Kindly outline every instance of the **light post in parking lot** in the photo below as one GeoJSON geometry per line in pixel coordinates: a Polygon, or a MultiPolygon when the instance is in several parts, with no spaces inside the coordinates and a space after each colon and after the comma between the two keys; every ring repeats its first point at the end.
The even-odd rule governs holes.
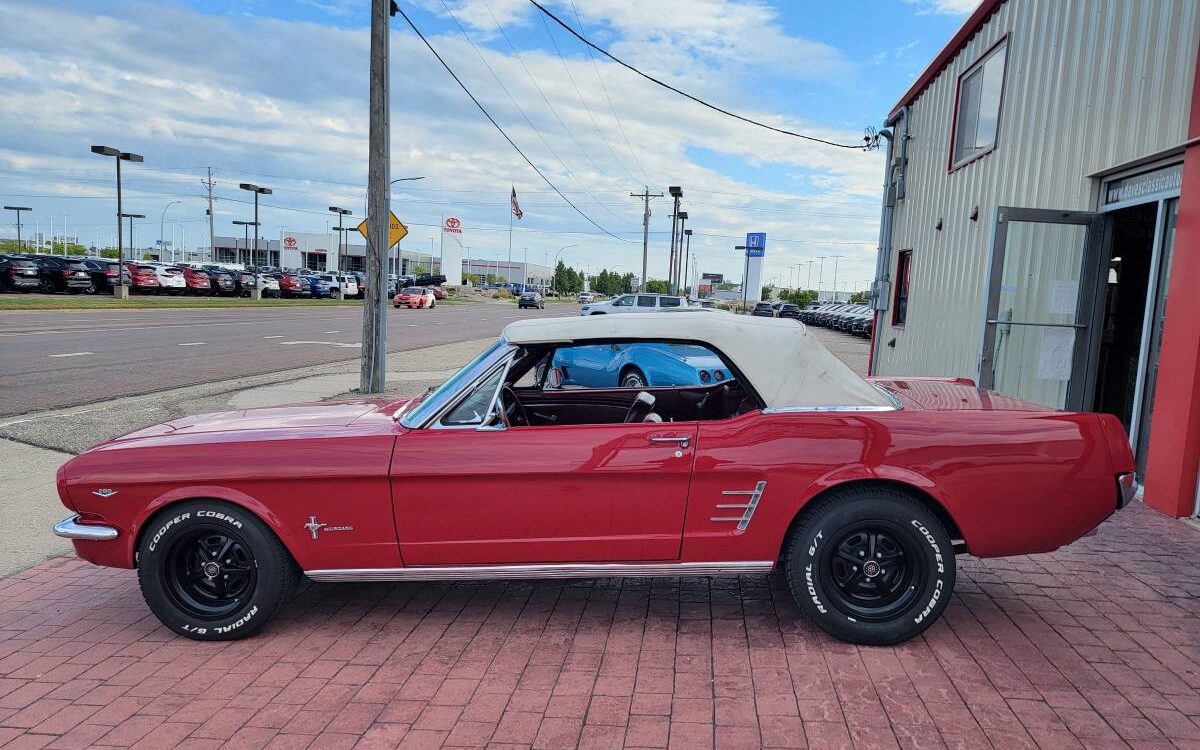
{"type": "MultiPolygon", "coordinates": [[[[244,240],[243,247],[249,252],[249,246],[248,229],[250,225],[258,226],[257,222],[235,220],[231,223],[235,225],[240,225],[244,227],[244,240]]],[[[253,259],[251,259],[251,266],[253,263],[253,259]]]]}
{"type": "Polygon", "coordinates": [[[17,240],[17,252],[22,252],[21,222],[20,211],[30,211],[31,207],[9,206],[4,206],[3,209],[14,211],[16,214],[17,240]]]}
{"type": "Polygon", "coordinates": [[[122,151],[116,148],[105,146],[91,146],[91,152],[96,154],[115,158],[116,167],[117,218],[118,272],[116,282],[114,286],[114,295],[118,297],[125,297],[127,293],[120,269],[123,265],[123,239],[121,220],[123,216],[121,182],[121,162],[126,161],[137,163],[143,162],[145,158],[141,155],[122,151]]]}
{"type": "Polygon", "coordinates": [[[133,219],[138,218],[147,218],[143,214],[121,213],[119,217],[128,219],[130,242],[131,261],[136,261],[137,260],[134,256],[136,250],[136,245],[134,239],[133,219]]]}
{"type": "MultiPolygon", "coordinates": [[[[742,311],[744,314],[747,301],[747,284],[748,272],[749,256],[748,253],[745,257],[744,271],[741,284],[742,290],[742,311]]],[[[736,245],[733,249],[745,252],[748,248],[744,245],[736,245]]]]}
{"type": "Polygon", "coordinates": [[[273,193],[272,189],[248,183],[240,183],[239,188],[254,193],[254,225],[256,229],[254,247],[252,257],[252,263],[256,262],[258,249],[259,235],[259,196],[273,193]]]}
{"type": "MultiPolygon", "coordinates": [[[[183,202],[178,200],[171,201],[164,207],[160,216],[160,228],[159,243],[160,262],[162,259],[162,254],[165,247],[163,233],[164,235],[164,227],[165,215],[167,211],[172,205],[180,204],[183,202]]],[[[174,247],[172,247],[172,260],[175,261],[174,252],[174,247]]]]}
{"type": "Polygon", "coordinates": [[[554,262],[551,267],[551,284],[553,284],[554,276],[556,273],[557,265],[560,257],[563,252],[568,249],[578,247],[577,243],[563,247],[558,250],[555,257],[554,262]]]}
{"type": "Polygon", "coordinates": [[[334,206],[329,206],[328,210],[338,215],[338,224],[337,228],[338,234],[338,246],[336,260],[338,270],[341,271],[342,253],[342,245],[344,234],[343,220],[344,216],[352,214],[350,210],[334,206]]]}

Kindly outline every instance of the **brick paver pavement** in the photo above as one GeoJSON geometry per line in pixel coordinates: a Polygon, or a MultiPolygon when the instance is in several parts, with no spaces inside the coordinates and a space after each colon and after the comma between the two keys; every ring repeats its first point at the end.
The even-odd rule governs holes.
{"type": "Polygon", "coordinates": [[[244,642],[194,643],[171,635],[146,611],[133,572],[97,568],[63,557],[0,581],[0,746],[6,748],[73,748],[86,746],[288,748],[461,747],[532,748],[973,747],[1017,748],[1200,747],[1200,533],[1137,505],[1103,526],[1100,533],[1056,554],[990,561],[961,558],[958,594],[943,619],[921,638],[893,649],[843,645],[817,632],[795,607],[778,576],[708,579],[311,586],[267,632],[244,642]]]}

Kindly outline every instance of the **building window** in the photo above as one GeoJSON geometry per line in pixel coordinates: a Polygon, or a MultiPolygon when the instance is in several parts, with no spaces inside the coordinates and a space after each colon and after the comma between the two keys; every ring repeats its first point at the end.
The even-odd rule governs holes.
{"type": "Polygon", "coordinates": [[[959,78],[956,111],[952,141],[951,168],[957,167],[992,150],[996,144],[1004,78],[1007,42],[1004,41],[990,51],[977,63],[959,78]]]}
{"type": "Polygon", "coordinates": [[[893,326],[904,326],[906,321],[907,309],[909,294],[909,285],[912,249],[901,251],[898,255],[896,275],[895,279],[892,321],[893,326]]]}

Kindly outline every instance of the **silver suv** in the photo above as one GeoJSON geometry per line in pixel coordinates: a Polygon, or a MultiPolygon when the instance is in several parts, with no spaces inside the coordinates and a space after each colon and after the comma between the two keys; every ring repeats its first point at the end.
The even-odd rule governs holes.
{"type": "Polygon", "coordinates": [[[667,309],[675,309],[688,306],[685,297],[657,294],[632,293],[619,296],[609,301],[586,304],[581,307],[580,312],[581,316],[604,314],[627,313],[642,313],[655,312],[667,309]]]}

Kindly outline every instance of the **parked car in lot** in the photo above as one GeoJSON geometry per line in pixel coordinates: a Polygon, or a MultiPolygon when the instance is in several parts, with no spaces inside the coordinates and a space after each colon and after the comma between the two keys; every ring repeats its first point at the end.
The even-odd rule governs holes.
{"type": "Polygon", "coordinates": [[[175,295],[184,294],[189,287],[181,269],[171,266],[155,263],[147,263],[146,265],[154,269],[159,283],[160,293],[175,295]]]}
{"type": "Polygon", "coordinates": [[[301,277],[301,280],[308,285],[310,293],[313,298],[320,299],[328,298],[332,296],[331,287],[330,283],[319,278],[313,275],[306,275],[301,277]]]}
{"type": "Polygon", "coordinates": [[[347,296],[357,296],[358,298],[365,299],[368,284],[366,274],[356,271],[345,272],[348,277],[354,280],[357,292],[347,296]]]}
{"type": "Polygon", "coordinates": [[[236,272],[232,272],[212,267],[207,267],[202,270],[209,277],[210,285],[210,293],[214,296],[233,296],[237,295],[237,276],[236,272]]]}
{"type": "Polygon", "coordinates": [[[779,308],[776,314],[777,317],[784,318],[799,319],[800,309],[798,305],[791,303],[783,303],[779,308]]]}
{"type": "Polygon", "coordinates": [[[317,275],[317,278],[328,283],[332,289],[340,289],[344,298],[348,298],[357,296],[359,291],[357,280],[354,276],[343,274],[326,273],[317,275]]]}
{"type": "Polygon", "coordinates": [[[770,302],[757,302],[750,312],[751,316],[762,317],[775,317],[775,310],[770,302]]]}
{"type": "Polygon", "coordinates": [[[131,283],[128,270],[120,266],[115,260],[101,259],[86,259],[78,262],[90,274],[92,281],[92,288],[86,293],[111,294],[115,285],[118,283],[117,276],[121,273],[121,283],[127,286],[131,283]]]}
{"type": "Polygon", "coordinates": [[[862,379],[824,348],[807,328],[779,320],[688,311],[598,319],[560,318],[515,321],[480,355],[424,398],[358,400],[188,416],[112,439],[67,461],[57,472],[57,490],[71,516],[54,527],[83,559],[99,565],[135,569],[149,609],[173,632],[202,641],[246,637],[275,621],[304,575],[315,581],[446,581],[488,579],[767,574],[778,566],[800,610],[824,631],[854,644],[891,645],[918,636],[953,605],[957,552],[984,558],[1049,552],[1086,534],[1134,498],[1134,458],[1118,417],[1052,409],[984,390],[963,378],[862,379]],[[700,346],[738,377],[702,385],[622,388],[570,385],[550,363],[571,359],[577,346],[618,358],[621,345],[675,345],[700,346]]]}
{"type": "Polygon", "coordinates": [[[130,275],[130,293],[135,294],[157,294],[160,290],[160,283],[158,273],[153,266],[130,262],[126,264],[126,269],[130,275]]]}
{"type": "Polygon", "coordinates": [[[585,304],[589,303],[593,301],[593,297],[592,293],[584,291],[586,292],[578,292],[577,302],[580,304],[585,304]]]}
{"type": "Polygon", "coordinates": [[[77,292],[90,283],[90,279],[79,278],[73,277],[72,260],[60,256],[40,255],[29,255],[29,259],[34,263],[38,270],[39,284],[38,291],[48,294],[67,292],[72,288],[77,292]]]}
{"type": "Polygon", "coordinates": [[[281,296],[286,298],[307,297],[311,297],[312,293],[310,286],[301,279],[299,275],[286,272],[275,272],[266,275],[275,280],[279,288],[281,296]]]}
{"type": "Polygon", "coordinates": [[[544,299],[540,293],[535,291],[524,291],[518,298],[518,309],[530,308],[537,309],[544,309],[545,305],[544,299]]]}
{"type": "Polygon", "coordinates": [[[178,269],[184,278],[186,286],[185,290],[187,294],[206,296],[211,296],[213,291],[212,286],[212,280],[206,271],[185,266],[178,269]]]}
{"type": "Polygon", "coordinates": [[[264,274],[256,274],[255,279],[261,290],[263,297],[277,298],[281,297],[281,291],[279,281],[274,277],[264,274]]]}
{"type": "Polygon", "coordinates": [[[444,300],[448,297],[446,290],[441,286],[439,285],[429,286],[430,291],[432,292],[437,300],[444,300]]]}
{"type": "Polygon", "coordinates": [[[587,303],[580,308],[580,316],[586,316],[604,314],[653,312],[666,309],[673,309],[687,306],[686,298],[672,295],[632,293],[619,296],[609,301],[587,303]]]}
{"type": "Polygon", "coordinates": [[[417,286],[412,286],[404,288],[394,296],[392,301],[394,308],[406,307],[410,309],[426,308],[430,309],[434,308],[436,299],[430,288],[417,286]]]}
{"type": "Polygon", "coordinates": [[[1,255],[0,260],[0,291],[19,292],[31,292],[36,290],[42,285],[37,264],[31,259],[21,256],[1,255]]]}

